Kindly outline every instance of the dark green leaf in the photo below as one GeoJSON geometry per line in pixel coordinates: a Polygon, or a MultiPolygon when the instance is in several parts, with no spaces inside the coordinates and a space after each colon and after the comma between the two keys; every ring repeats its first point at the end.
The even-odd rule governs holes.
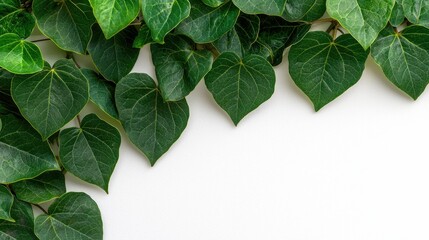
{"type": "Polygon", "coordinates": [[[13,191],[15,192],[17,198],[23,201],[35,204],[43,203],[59,197],[66,192],[65,179],[63,174],[59,171],[50,171],[52,172],[47,172],[33,179],[26,180],[22,181],[12,184],[13,191]]]}
{"type": "Polygon", "coordinates": [[[414,99],[417,99],[425,89],[429,81],[429,29],[421,26],[411,26],[406,28],[400,33],[396,33],[392,27],[388,27],[382,31],[379,37],[371,48],[371,53],[377,64],[382,68],[384,73],[391,82],[414,99]]]}
{"type": "Polygon", "coordinates": [[[242,59],[234,53],[227,52],[220,55],[213,65],[213,68],[206,77],[205,80],[207,87],[212,94],[217,103],[228,113],[235,125],[239,123],[242,118],[255,109],[271,97],[274,91],[275,79],[275,74],[271,65],[263,57],[256,55],[249,55],[242,59]]]}
{"type": "Polygon", "coordinates": [[[31,75],[17,75],[12,81],[12,96],[19,109],[22,114],[41,135],[44,140],[45,140],[73,119],[82,109],[88,101],[89,97],[88,81],[81,72],[71,60],[62,59],[56,62],[51,70],[48,63],[46,63],[44,70],[38,73],[31,75]]]}
{"type": "Polygon", "coordinates": [[[109,39],[118,33],[123,29],[127,27],[131,22],[135,20],[139,12],[140,7],[139,4],[139,0],[89,0],[93,10],[94,15],[102,30],[106,38],[109,39]]]}
{"type": "Polygon", "coordinates": [[[0,115],[12,113],[18,116],[20,115],[19,111],[17,107],[13,101],[10,93],[11,81],[14,76],[15,75],[3,69],[0,69],[0,115]]]}
{"type": "Polygon", "coordinates": [[[188,95],[196,86],[203,77],[210,71],[213,61],[213,57],[210,51],[206,50],[196,50],[193,42],[181,36],[167,36],[165,45],[157,44],[151,45],[152,57],[155,68],[160,90],[164,100],[167,101],[177,101],[182,99],[188,95]]]}
{"type": "Polygon", "coordinates": [[[60,169],[47,143],[40,140],[40,136],[32,128],[32,127],[22,120],[17,118],[12,115],[7,115],[1,117],[3,126],[0,132],[0,165],[2,166],[0,170],[0,183],[7,184],[27,179],[33,178],[47,171],[60,169]]]}
{"type": "Polygon", "coordinates": [[[59,152],[61,161],[66,170],[81,179],[85,181],[96,185],[108,192],[108,184],[119,157],[119,149],[121,141],[121,136],[117,129],[100,119],[94,114],[89,114],[81,121],[81,128],[69,128],[61,131],[59,139],[60,144],[60,148],[59,152]]]}
{"type": "Polygon", "coordinates": [[[227,3],[217,8],[213,8],[206,5],[199,0],[190,0],[192,8],[191,9],[190,16],[181,23],[176,29],[176,33],[185,35],[191,38],[194,42],[201,43],[208,43],[216,40],[233,28],[239,15],[239,10],[230,2],[227,3]]]}
{"type": "Polygon", "coordinates": [[[60,240],[103,240],[103,225],[101,215],[97,205],[89,196],[84,193],[77,193],[71,192],[65,194],[55,201],[49,208],[48,214],[43,214],[37,217],[35,221],[35,232],[38,237],[43,240],[53,239],[60,240]]]}
{"type": "Polygon", "coordinates": [[[95,71],[88,69],[81,69],[82,72],[88,80],[90,87],[90,100],[98,106],[102,111],[106,113],[110,116],[115,119],[120,119],[116,108],[114,97],[115,88],[115,84],[106,80],[99,75],[95,71]]]}
{"type": "Polygon", "coordinates": [[[164,43],[164,37],[173,29],[183,20],[189,16],[191,7],[188,0],[142,0],[142,10],[145,21],[151,31],[153,40],[160,43],[164,43]]]}
{"type": "Polygon", "coordinates": [[[369,52],[364,50],[356,40],[350,34],[342,35],[334,41],[328,33],[319,31],[309,33],[298,43],[292,46],[289,55],[289,71],[292,78],[296,84],[310,99],[313,103],[316,111],[320,110],[324,106],[339,96],[356,83],[361,77],[365,66],[365,62],[369,52]]]}
{"type": "Polygon", "coordinates": [[[323,16],[326,10],[326,0],[287,0],[285,11],[283,14],[284,18],[289,21],[302,21],[309,22],[314,21],[318,19],[323,16]]]}
{"type": "Polygon", "coordinates": [[[204,3],[209,6],[212,7],[217,7],[228,1],[229,0],[202,0],[203,2],[204,3]]]}
{"type": "Polygon", "coordinates": [[[261,14],[272,15],[281,16],[285,8],[285,7],[287,0],[232,0],[237,7],[242,11],[248,14],[261,14]]]}
{"type": "Polygon", "coordinates": [[[330,16],[339,21],[342,26],[350,32],[353,36],[365,49],[369,48],[376,39],[380,31],[385,27],[389,20],[396,0],[327,0],[327,10],[330,16]]]}
{"type": "Polygon", "coordinates": [[[93,37],[88,47],[88,50],[97,68],[106,79],[117,82],[131,71],[135,64],[139,55],[140,49],[133,48],[133,43],[134,39],[137,35],[137,31],[134,26],[130,26],[114,36],[114,37],[108,40],[104,37],[100,29],[97,25],[93,25],[93,37]]]}
{"type": "Polygon", "coordinates": [[[21,4],[19,0],[0,0],[0,35],[7,33],[14,33],[18,35],[22,38],[27,38],[32,32],[35,26],[35,21],[32,15],[28,12],[25,9],[21,8],[21,4]]]}
{"type": "Polygon", "coordinates": [[[185,99],[177,102],[164,102],[154,81],[148,75],[144,74],[132,73],[121,80],[118,84],[116,90],[116,104],[118,108],[121,121],[129,138],[146,156],[153,167],[156,162],[172,145],[180,136],[186,127],[189,116],[189,108],[185,99]]]}
{"type": "Polygon", "coordinates": [[[401,1],[403,0],[396,0],[395,6],[394,7],[392,11],[392,16],[391,14],[390,22],[392,26],[396,27],[402,24],[405,20],[404,12],[403,9],[401,1]]]}
{"type": "MultiPolygon", "coordinates": [[[[11,209],[13,204],[14,198],[12,194],[6,186],[0,185],[0,220],[4,220],[14,222],[11,215],[11,209]]],[[[0,130],[1,132],[1,127],[0,130]]]]}
{"type": "Polygon", "coordinates": [[[9,222],[4,220],[0,220],[0,239],[5,240],[39,240],[34,234],[34,220],[33,211],[30,205],[15,199],[11,211],[11,215],[15,222],[9,222]]]}
{"type": "Polygon", "coordinates": [[[406,18],[412,23],[420,25],[427,27],[429,27],[429,1],[425,0],[402,0],[403,10],[406,18]]]}
{"type": "Polygon", "coordinates": [[[145,45],[151,43],[155,42],[154,41],[152,38],[152,36],[149,27],[145,24],[143,24],[140,29],[137,36],[134,40],[133,45],[134,48],[141,48],[145,45]]]}
{"type": "Polygon", "coordinates": [[[10,72],[18,74],[29,74],[37,72],[43,69],[43,61],[41,53],[39,48],[35,44],[25,41],[19,36],[13,33],[8,33],[6,34],[0,35],[0,67],[4,68],[10,72]]]}
{"type": "Polygon", "coordinates": [[[37,20],[37,23],[41,32],[48,37],[63,50],[84,54],[91,37],[91,27],[95,20],[88,0],[64,0],[60,1],[44,0],[33,0],[33,12],[37,20]]]}

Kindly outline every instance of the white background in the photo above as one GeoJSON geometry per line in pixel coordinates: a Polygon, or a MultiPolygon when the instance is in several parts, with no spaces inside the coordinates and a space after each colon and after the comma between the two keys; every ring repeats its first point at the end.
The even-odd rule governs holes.
{"type": "MultiPolygon", "coordinates": [[[[333,240],[412,240],[429,239],[429,161],[428,157],[429,115],[429,92],[425,93],[418,101],[414,102],[393,87],[385,78],[372,59],[368,59],[367,66],[362,79],[341,97],[317,113],[313,111],[311,104],[290,79],[287,60],[276,68],[277,78],[276,91],[271,99],[245,118],[238,127],[234,127],[228,116],[217,106],[202,82],[188,98],[191,114],[187,129],[177,143],[151,168],[145,158],[124,138],[117,167],[111,179],[109,196],[97,188],[86,184],[68,174],[68,191],[84,191],[91,195],[98,203],[102,213],[106,240],[333,240]]],[[[148,47],[143,50],[133,71],[154,74],[148,47]]],[[[65,55],[49,42],[41,42],[40,46],[51,63],[65,55]]]]}

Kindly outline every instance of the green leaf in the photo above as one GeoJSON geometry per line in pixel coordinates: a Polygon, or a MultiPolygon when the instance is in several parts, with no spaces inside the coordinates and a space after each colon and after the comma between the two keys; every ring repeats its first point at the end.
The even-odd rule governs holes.
{"type": "Polygon", "coordinates": [[[409,26],[399,33],[396,33],[392,27],[388,27],[382,31],[379,37],[371,48],[371,53],[377,64],[382,68],[384,73],[391,82],[414,99],[417,99],[423,92],[429,82],[429,29],[421,26],[409,26]]]}
{"type": "Polygon", "coordinates": [[[420,25],[427,27],[429,27],[429,1],[425,0],[401,0],[402,2],[404,13],[406,18],[412,23],[420,25]]]}
{"type": "Polygon", "coordinates": [[[271,97],[274,91],[275,79],[275,74],[271,65],[263,57],[256,55],[249,55],[242,59],[234,53],[227,52],[220,55],[214,63],[213,68],[205,78],[205,82],[209,91],[211,92],[218,105],[224,109],[228,113],[235,125],[236,125],[249,113],[255,109],[271,97]]]}
{"type": "Polygon", "coordinates": [[[11,81],[14,76],[15,75],[3,69],[0,69],[0,115],[12,113],[18,116],[20,115],[19,111],[15,103],[13,102],[10,91],[11,85],[11,81]]]}
{"type": "Polygon", "coordinates": [[[80,69],[89,82],[90,88],[90,100],[100,108],[104,112],[110,116],[115,119],[120,119],[116,108],[114,97],[115,88],[115,84],[106,80],[101,76],[94,71],[89,69],[80,69]]]}
{"type": "Polygon", "coordinates": [[[287,0],[286,7],[283,16],[285,19],[292,22],[297,21],[302,21],[309,22],[314,21],[322,17],[326,10],[326,0],[287,0]]]}
{"type": "Polygon", "coordinates": [[[59,197],[66,192],[65,179],[64,175],[59,171],[50,171],[52,172],[47,172],[33,179],[24,180],[11,185],[13,190],[15,193],[17,198],[23,201],[35,204],[43,203],[59,197]]]}
{"type": "Polygon", "coordinates": [[[93,37],[88,47],[88,50],[97,68],[106,79],[117,82],[131,71],[135,64],[139,55],[140,49],[133,48],[133,43],[134,39],[137,35],[137,31],[134,26],[130,26],[114,36],[113,38],[106,40],[98,26],[94,25],[93,28],[93,37]]]}
{"type": "Polygon", "coordinates": [[[149,28],[146,24],[143,24],[140,29],[137,36],[134,40],[133,45],[134,48],[141,48],[145,45],[151,43],[155,42],[154,41],[152,38],[151,32],[149,28]]]}
{"type": "Polygon", "coordinates": [[[94,114],[89,114],[82,120],[80,128],[69,128],[61,131],[59,139],[60,145],[59,153],[62,164],[66,170],[79,178],[87,182],[98,186],[108,192],[108,183],[118,160],[121,138],[120,134],[116,128],[103,121],[94,114]]]}
{"type": "Polygon", "coordinates": [[[11,211],[11,215],[15,222],[9,222],[4,220],[0,220],[0,239],[5,240],[39,240],[34,234],[34,220],[33,211],[30,204],[26,203],[20,201],[15,199],[11,211]]]}
{"type": "Polygon", "coordinates": [[[0,67],[4,68],[10,72],[18,74],[29,74],[37,72],[43,69],[43,62],[42,55],[39,48],[35,44],[22,40],[21,37],[16,34],[12,33],[8,33],[6,34],[0,35],[0,67]]]}
{"type": "Polygon", "coordinates": [[[33,16],[23,8],[21,8],[21,4],[19,0],[0,0],[0,35],[7,33],[14,33],[18,35],[22,38],[27,38],[32,32],[35,26],[35,21],[33,16]]]}
{"type": "MultiPolygon", "coordinates": [[[[14,222],[14,221],[11,215],[11,209],[13,204],[14,198],[12,194],[6,186],[0,185],[0,200],[1,198],[0,205],[0,220],[4,220],[14,222]]],[[[0,130],[1,132],[1,127],[0,130]]],[[[1,124],[1,120],[0,122],[1,124]]]]}
{"type": "Polygon", "coordinates": [[[22,120],[12,115],[6,115],[1,117],[3,126],[0,132],[0,165],[2,166],[0,170],[0,183],[7,184],[27,179],[33,178],[47,171],[55,170],[59,170],[60,168],[53,155],[47,143],[40,140],[40,136],[32,128],[32,127],[22,120]]]}
{"type": "Polygon", "coordinates": [[[281,16],[285,8],[285,7],[287,0],[232,0],[235,5],[242,11],[245,13],[250,14],[261,14],[272,15],[281,16]]]}
{"type": "Polygon", "coordinates": [[[155,83],[152,78],[145,74],[132,73],[122,79],[118,84],[116,90],[116,104],[118,108],[120,117],[126,133],[133,144],[143,152],[149,160],[153,167],[156,162],[173,144],[180,136],[186,127],[189,116],[189,108],[185,99],[175,102],[164,102],[155,83]]]}
{"type": "Polygon", "coordinates": [[[206,5],[199,0],[190,0],[192,8],[191,9],[190,16],[181,23],[176,29],[176,33],[185,35],[191,38],[195,43],[209,43],[216,40],[233,28],[240,12],[231,2],[226,3],[218,8],[212,8],[206,5]]]}
{"type": "Polygon", "coordinates": [[[19,109],[22,114],[41,135],[44,141],[73,119],[81,111],[88,101],[89,97],[88,81],[81,72],[71,60],[62,59],[56,62],[52,68],[46,63],[44,70],[38,73],[31,75],[18,75],[13,79],[11,88],[12,96],[19,109]]]}
{"type": "Polygon", "coordinates": [[[91,27],[95,20],[88,0],[64,0],[60,1],[44,0],[33,0],[33,12],[37,20],[38,27],[43,34],[47,36],[57,45],[64,50],[84,54],[91,37],[91,27]]]}
{"type": "Polygon", "coordinates": [[[394,6],[390,20],[390,24],[395,27],[397,27],[401,25],[405,20],[404,12],[403,10],[402,3],[399,2],[403,0],[396,0],[395,6],[394,6]]]}
{"type": "Polygon", "coordinates": [[[203,3],[211,7],[217,7],[228,1],[229,0],[202,0],[203,3]]]}
{"type": "Polygon", "coordinates": [[[182,99],[188,95],[196,86],[205,75],[210,71],[213,61],[213,56],[211,52],[207,50],[196,50],[193,42],[184,37],[171,35],[166,38],[166,42],[164,45],[158,44],[152,44],[151,46],[152,58],[155,68],[161,94],[165,101],[177,101],[182,99]]]}
{"type": "Polygon", "coordinates": [[[109,39],[127,27],[131,22],[135,20],[139,12],[140,8],[139,4],[139,0],[89,0],[93,10],[94,15],[102,30],[106,38],[109,39]]]}
{"type": "Polygon", "coordinates": [[[145,22],[150,29],[152,34],[152,39],[157,42],[162,43],[164,42],[164,37],[172,30],[182,21],[189,16],[190,12],[191,6],[188,0],[142,0],[142,10],[145,22]]]}
{"type": "Polygon", "coordinates": [[[358,82],[362,75],[367,57],[369,52],[364,50],[356,40],[349,34],[342,35],[334,40],[328,33],[319,31],[309,33],[299,42],[291,47],[289,54],[289,71],[292,78],[296,84],[310,99],[313,103],[316,111],[320,110],[324,106],[342,94],[353,85],[358,82]]]}
{"type": "Polygon", "coordinates": [[[367,50],[370,46],[376,40],[379,33],[385,27],[389,20],[396,0],[327,0],[327,10],[329,15],[338,21],[344,28],[348,30],[353,37],[367,50]]]}
{"type": "Polygon", "coordinates": [[[70,192],[65,194],[58,199],[49,207],[48,214],[43,214],[37,217],[35,221],[35,233],[40,239],[77,240],[103,240],[103,225],[101,215],[97,205],[87,194],[70,192]]]}

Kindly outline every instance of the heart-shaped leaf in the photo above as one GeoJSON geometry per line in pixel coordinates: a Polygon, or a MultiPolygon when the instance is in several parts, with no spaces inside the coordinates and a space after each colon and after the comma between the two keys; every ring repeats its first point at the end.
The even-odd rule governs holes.
{"type": "MultiPolygon", "coordinates": [[[[0,200],[1,198],[0,205],[0,220],[4,220],[14,222],[14,221],[11,215],[11,209],[13,204],[14,198],[12,194],[6,186],[0,185],[0,200]]],[[[0,129],[1,131],[1,127],[0,129]]]]}
{"type": "Polygon", "coordinates": [[[382,31],[378,39],[371,48],[371,53],[378,65],[382,68],[384,73],[391,82],[414,99],[417,99],[423,92],[429,82],[429,29],[421,26],[409,26],[399,33],[396,32],[391,26],[382,31]]]}
{"type": "Polygon", "coordinates": [[[396,0],[327,0],[327,10],[330,16],[339,21],[343,27],[347,29],[354,38],[367,50],[370,46],[376,40],[379,33],[385,27],[389,20],[396,0]]]}
{"type": "Polygon", "coordinates": [[[395,27],[397,27],[401,25],[404,22],[405,18],[404,12],[403,8],[402,3],[399,2],[403,0],[396,0],[395,6],[394,6],[390,20],[390,24],[395,27]]]}
{"type": "Polygon", "coordinates": [[[245,116],[271,97],[274,91],[275,79],[275,74],[273,69],[269,62],[262,57],[257,55],[249,55],[242,59],[234,53],[227,52],[220,55],[214,63],[212,69],[205,78],[205,82],[209,91],[211,92],[218,105],[224,109],[228,114],[236,126],[245,116]]]}
{"type": "Polygon", "coordinates": [[[320,110],[324,106],[339,96],[356,83],[361,78],[369,52],[364,50],[356,40],[350,34],[342,35],[334,41],[328,33],[319,31],[309,33],[299,42],[291,47],[289,54],[289,71],[292,78],[296,84],[310,99],[313,103],[316,111],[320,110]]]}
{"type": "Polygon", "coordinates": [[[27,179],[33,178],[47,171],[54,170],[59,170],[60,168],[53,155],[48,144],[46,142],[42,142],[39,135],[24,121],[12,115],[6,115],[1,117],[2,123],[2,127],[0,131],[0,165],[2,166],[0,169],[0,183],[7,184],[27,179]]]}
{"type": "Polygon", "coordinates": [[[89,196],[84,193],[77,193],[71,192],[65,194],[55,201],[49,208],[48,214],[43,214],[37,217],[35,221],[35,232],[38,238],[43,239],[73,240],[77,239],[82,240],[103,240],[103,225],[100,212],[96,203],[89,196]]]}
{"type": "Polygon", "coordinates": [[[108,183],[118,160],[121,138],[120,134],[116,128],[103,121],[94,114],[89,114],[82,120],[80,128],[69,128],[61,131],[59,138],[60,146],[59,153],[62,164],[66,170],[79,178],[85,181],[96,185],[108,192],[108,183]]]}
{"type": "Polygon", "coordinates": [[[284,10],[283,16],[286,20],[291,21],[302,21],[309,22],[314,21],[318,19],[323,16],[326,10],[326,0],[287,0],[286,5],[285,12],[284,10]]]}
{"type": "Polygon", "coordinates": [[[16,221],[12,222],[0,220],[0,239],[9,240],[38,240],[34,233],[34,220],[33,211],[31,205],[27,203],[22,202],[16,199],[15,198],[11,211],[11,216],[16,221]]]}
{"type": "Polygon", "coordinates": [[[65,0],[61,1],[43,0],[33,0],[33,12],[37,20],[37,23],[41,32],[48,37],[63,50],[84,54],[91,37],[91,27],[95,20],[88,0],[65,0]]]}
{"type": "Polygon", "coordinates": [[[33,16],[23,8],[21,8],[21,3],[17,0],[0,0],[0,35],[7,33],[14,33],[18,35],[22,38],[27,38],[32,32],[35,26],[35,21],[33,16]]]}
{"type": "Polygon", "coordinates": [[[131,73],[119,82],[116,89],[116,102],[121,120],[126,132],[132,143],[144,153],[153,167],[156,162],[173,144],[180,136],[186,127],[189,116],[189,108],[185,99],[175,102],[165,102],[162,98],[156,85],[152,78],[145,74],[131,73]]]}
{"type": "Polygon", "coordinates": [[[427,27],[429,27],[429,1],[425,0],[400,0],[402,3],[403,8],[405,16],[410,22],[416,24],[421,25],[427,27]]]}
{"type": "Polygon", "coordinates": [[[46,63],[44,70],[38,73],[31,75],[16,75],[12,81],[11,91],[13,99],[19,108],[22,114],[41,135],[44,140],[51,136],[75,117],[87,103],[89,98],[89,92],[88,81],[81,72],[71,60],[62,59],[56,62],[52,68],[46,63]]]}
{"type": "Polygon", "coordinates": [[[235,5],[242,11],[248,14],[261,14],[272,15],[281,16],[285,8],[285,3],[286,5],[287,0],[232,0],[235,5]]]}

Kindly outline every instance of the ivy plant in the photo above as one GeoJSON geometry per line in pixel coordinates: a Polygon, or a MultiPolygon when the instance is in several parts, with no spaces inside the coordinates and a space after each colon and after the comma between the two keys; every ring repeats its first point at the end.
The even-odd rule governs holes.
{"type": "Polygon", "coordinates": [[[0,238],[20,240],[81,239],[103,239],[103,223],[97,204],[85,193],[67,192],[64,174],[70,174],[107,192],[111,176],[118,161],[121,138],[120,126],[124,128],[123,136],[128,138],[153,167],[180,137],[187,125],[190,111],[186,98],[202,81],[218,104],[236,125],[251,112],[262,105],[273,95],[276,81],[274,67],[285,67],[282,62],[287,61],[291,78],[318,111],[341,95],[358,82],[364,72],[367,58],[372,57],[385,74],[385,78],[412,99],[417,99],[424,91],[429,81],[429,2],[420,0],[54,0],[0,0],[0,238]],[[131,72],[143,47],[149,47],[156,75],[156,80],[144,73],[131,72]],[[64,52],[64,58],[50,63],[46,61],[47,52],[40,51],[41,41],[51,41],[64,52]],[[83,116],[82,111],[90,102],[100,110],[83,116]],[[87,56],[94,65],[82,67],[76,56],[87,56]],[[32,33],[43,34],[45,38],[35,40],[32,33]]]}

